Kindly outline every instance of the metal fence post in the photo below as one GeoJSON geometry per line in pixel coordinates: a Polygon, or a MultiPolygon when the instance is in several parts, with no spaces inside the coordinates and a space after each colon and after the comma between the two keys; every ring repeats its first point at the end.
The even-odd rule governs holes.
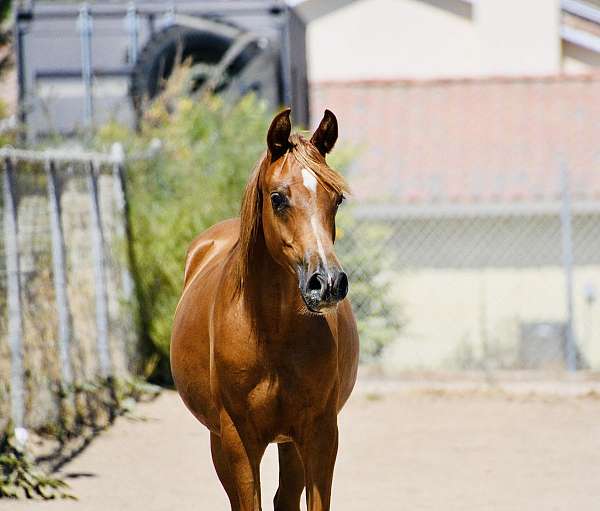
{"type": "Polygon", "coordinates": [[[573,311],[573,251],[572,228],[572,216],[569,177],[568,167],[565,162],[561,162],[560,172],[561,186],[561,215],[562,255],[565,278],[566,310],[567,315],[566,326],[566,363],[568,371],[573,371],[577,370],[576,339],[574,328],[573,311]]]}
{"type": "Polygon", "coordinates": [[[89,130],[93,127],[93,85],[92,81],[93,77],[92,68],[92,31],[93,31],[91,14],[89,5],[85,3],[81,6],[78,21],[78,25],[80,33],[81,51],[81,66],[82,78],[85,90],[84,113],[84,127],[89,130]]]}
{"type": "Polygon", "coordinates": [[[174,2],[170,2],[169,7],[166,11],[164,15],[161,23],[162,27],[160,28],[166,28],[171,26],[175,24],[176,12],[176,7],[174,2]]]}
{"type": "MultiPolygon", "coordinates": [[[[111,152],[114,159],[113,168],[113,175],[114,195],[116,208],[119,218],[115,223],[116,227],[116,233],[120,241],[126,240],[128,233],[128,221],[125,185],[124,164],[125,158],[123,146],[119,143],[113,144],[111,152]]],[[[131,261],[127,261],[127,264],[121,265],[122,269],[121,275],[123,288],[122,290],[124,299],[129,302],[133,296],[134,286],[134,282],[130,270],[131,261]]]]}
{"type": "Polygon", "coordinates": [[[60,190],[54,161],[48,159],[45,163],[45,169],[47,177],[47,183],[52,247],[53,279],[58,315],[58,338],[62,383],[65,387],[71,385],[73,381],[73,376],[70,352],[71,339],[72,335],[70,307],[67,292],[66,261],[60,201],[60,190]]]}
{"type": "Polygon", "coordinates": [[[13,25],[15,33],[14,38],[14,54],[16,57],[16,66],[18,86],[18,106],[17,115],[18,122],[17,139],[22,144],[26,139],[27,131],[25,127],[27,118],[26,99],[26,81],[23,56],[24,52],[24,29],[18,15],[18,8],[13,8],[14,17],[13,18],[13,25]]]}
{"type": "MultiPolygon", "coordinates": [[[[125,249],[121,252],[123,258],[119,263],[121,279],[121,289],[122,297],[127,306],[131,306],[135,298],[135,282],[132,276],[134,260],[131,247],[131,231],[129,223],[129,215],[126,192],[125,169],[125,156],[122,144],[114,143],[111,152],[114,159],[113,168],[113,189],[116,211],[115,232],[120,245],[125,249]]],[[[132,363],[135,359],[135,346],[133,340],[137,335],[136,325],[130,310],[121,308],[120,323],[120,331],[127,358],[128,369],[132,367],[132,363]]]]}
{"type": "Polygon", "coordinates": [[[108,301],[106,277],[106,261],[104,247],[104,239],[99,201],[98,180],[99,168],[95,162],[91,161],[88,164],[88,185],[90,194],[92,223],[91,225],[94,266],[96,305],[97,343],[100,373],[103,378],[109,378],[113,375],[108,336],[108,301]]]}
{"type": "Polygon", "coordinates": [[[23,330],[20,285],[20,270],[18,240],[18,207],[14,179],[14,163],[8,156],[4,161],[3,186],[4,214],[4,227],[6,262],[7,286],[8,332],[8,337],[11,354],[11,370],[10,381],[11,413],[16,439],[22,446],[28,437],[25,427],[24,379],[23,356],[23,330]]]}
{"type": "Polygon", "coordinates": [[[280,95],[281,104],[286,105],[292,105],[293,101],[293,87],[291,71],[290,29],[289,25],[290,21],[290,17],[289,10],[285,10],[284,20],[281,24],[281,41],[282,49],[280,55],[281,77],[282,91],[280,95]]]}
{"type": "Polygon", "coordinates": [[[133,65],[137,62],[138,46],[139,24],[135,2],[131,2],[127,8],[126,23],[129,36],[129,45],[128,50],[129,64],[133,65]]]}

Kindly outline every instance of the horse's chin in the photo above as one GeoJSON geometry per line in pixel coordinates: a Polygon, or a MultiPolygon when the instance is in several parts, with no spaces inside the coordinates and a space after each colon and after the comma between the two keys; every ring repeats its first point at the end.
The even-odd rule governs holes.
{"type": "Polygon", "coordinates": [[[334,313],[337,311],[338,303],[327,304],[323,306],[318,308],[318,309],[310,306],[304,296],[302,294],[302,306],[299,312],[304,315],[321,316],[326,316],[334,313]]]}
{"type": "Polygon", "coordinates": [[[337,303],[330,304],[320,309],[320,310],[319,314],[323,316],[334,315],[337,311],[339,302],[335,302],[337,303]]]}

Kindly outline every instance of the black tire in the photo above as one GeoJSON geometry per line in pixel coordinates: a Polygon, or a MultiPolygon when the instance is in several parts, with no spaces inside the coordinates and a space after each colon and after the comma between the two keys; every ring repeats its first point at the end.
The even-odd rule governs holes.
{"type": "MultiPolygon", "coordinates": [[[[181,56],[181,61],[191,60],[193,64],[204,62],[210,64],[216,64],[222,57],[232,42],[231,38],[219,33],[201,31],[173,25],[155,34],[144,47],[140,53],[131,75],[130,92],[136,110],[140,115],[144,108],[145,103],[153,99],[162,91],[164,83],[172,73],[177,58],[181,56]]],[[[228,68],[229,74],[235,74],[245,66],[253,56],[255,52],[254,48],[250,47],[243,51],[228,68]]]]}

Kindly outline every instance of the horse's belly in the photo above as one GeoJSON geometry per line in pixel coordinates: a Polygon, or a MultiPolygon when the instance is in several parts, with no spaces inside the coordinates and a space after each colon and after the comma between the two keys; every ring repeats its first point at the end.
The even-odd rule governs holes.
{"type": "Polygon", "coordinates": [[[191,287],[185,293],[193,295],[182,297],[175,316],[171,344],[171,369],[176,388],[187,407],[195,415],[198,420],[211,429],[217,425],[216,410],[211,402],[210,381],[210,347],[207,318],[208,306],[206,297],[197,296],[191,287]],[[198,301],[191,300],[198,297],[198,301]]]}
{"type": "Polygon", "coordinates": [[[213,431],[219,432],[218,410],[212,400],[210,381],[210,354],[209,317],[211,306],[215,296],[223,265],[223,261],[237,238],[237,221],[227,221],[215,226],[196,239],[190,250],[186,267],[186,284],[175,313],[171,342],[171,367],[175,385],[185,404],[197,419],[213,431]]]}

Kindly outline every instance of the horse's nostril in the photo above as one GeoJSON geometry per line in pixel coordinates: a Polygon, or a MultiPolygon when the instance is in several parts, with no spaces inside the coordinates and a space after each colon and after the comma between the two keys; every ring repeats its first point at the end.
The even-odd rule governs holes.
{"type": "Polygon", "coordinates": [[[334,292],[335,296],[338,300],[343,300],[346,296],[348,292],[348,280],[347,276],[345,272],[340,272],[337,278],[334,286],[335,286],[334,292]]]}
{"type": "Polygon", "coordinates": [[[310,278],[307,284],[307,289],[310,291],[320,291],[322,287],[322,283],[318,273],[314,273],[310,278]]]}

